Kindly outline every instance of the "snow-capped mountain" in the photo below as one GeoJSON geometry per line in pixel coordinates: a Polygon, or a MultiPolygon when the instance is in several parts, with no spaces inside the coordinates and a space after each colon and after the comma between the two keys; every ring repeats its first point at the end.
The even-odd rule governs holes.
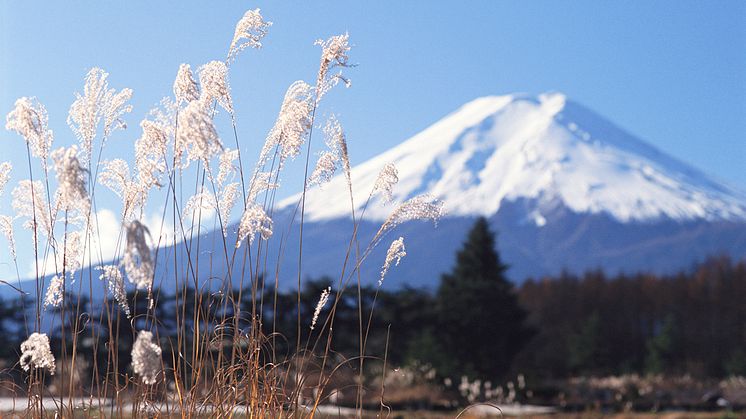
{"type": "MultiPolygon", "coordinates": [[[[658,151],[589,110],[556,92],[537,96],[517,95],[486,97],[472,101],[401,144],[351,169],[359,244],[365,248],[398,203],[426,192],[445,202],[446,214],[435,228],[431,222],[409,222],[398,226],[371,252],[359,270],[363,282],[374,285],[379,279],[389,241],[402,235],[408,255],[385,276],[386,287],[415,286],[435,288],[441,275],[452,268],[456,253],[477,216],[486,216],[498,235],[497,244],[503,262],[509,264],[508,276],[515,281],[568,271],[577,273],[600,268],[610,273],[643,271],[667,274],[686,269],[710,256],[727,254],[736,259],[746,258],[746,195],[658,151]],[[380,170],[391,161],[397,166],[399,181],[393,190],[393,202],[385,203],[378,194],[366,205],[380,170]]],[[[343,265],[354,229],[346,180],[342,173],[327,183],[307,192],[303,230],[302,278],[338,277],[351,268],[343,265]]],[[[300,194],[283,200],[273,212],[275,237],[265,246],[267,278],[275,278],[282,289],[297,287],[299,260],[299,224],[297,208],[300,194]]],[[[188,260],[183,243],[159,250],[156,286],[170,291],[174,286],[173,259],[188,260]]],[[[230,275],[222,258],[214,263],[201,263],[194,268],[203,284],[219,284],[222,278],[231,278],[235,283],[251,281],[240,263],[230,275]]],[[[222,231],[203,232],[199,239],[201,256],[212,254],[211,246],[222,246],[222,231]]],[[[95,295],[106,293],[104,282],[93,281],[95,295]]],[[[228,227],[227,243],[235,243],[236,225],[228,227]]],[[[14,295],[14,289],[3,287],[0,294],[14,295]]],[[[27,281],[28,292],[33,291],[34,281],[27,281]]]]}
{"type": "MultiPolygon", "coordinates": [[[[394,202],[401,202],[418,194],[429,193],[445,201],[446,212],[452,216],[495,215],[507,202],[531,201],[524,219],[540,227],[559,206],[577,214],[605,214],[619,222],[651,222],[660,220],[691,221],[734,221],[746,219],[746,195],[664,154],[559,93],[546,93],[537,97],[520,94],[479,98],[467,104],[403,143],[355,167],[352,172],[356,206],[363,207],[382,166],[389,162],[396,163],[400,180],[394,189],[394,202]]],[[[305,206],[307,220],[318,221],[349,217],[350,209],[346,179],[340,175],[327,184],[308,192],[305,206]]],[[[380,198],[374,198],[365,215],[371,220],[384,220],[393,208],[384,205],[380,198]]],[[[279,206],[296,205],[299,196],[292,196],[279,206]]]]}
{"type": "MultiPolygon", "coordinates": [[[[392,235],[405,237],[408,255],[387,277],[388,284],[436,287],[440,274],[450,270],[456,252],[477,215],[487,216],[498,235],[498,247],[504,261],[510,265],[509,276],[517,281],[532,277],[601,268],[612,273],[645,271],[665,274],[688,268],[709,256],[726,254],[738,259],[746,257],[746,194],[654,149],[597,114],[556,92],[533,96],[520,94],[479,98],[467,104],[401,144],[351,169],[357,215],[365,204],[382,167],[391,161],[397,166],[399,181],[393,191],[394,203],[385,204],[380,196],[373,196],[357,234],[364,244],[399,202],[426,192],[444,201],[447,214],[434,229],[431,223],[405,223],[392,235]]],[[[315,245],[303,248],[304,276],[336,275],[352,230],[350,202],[345,178],[341,174],[322,186],[308,190],[305,206],[304,241],[315,245]]],[[[382,244],[370,256],[360,271],[371,281],[376,279],[387,248],[382,244]]],[[[292,213],[298,202],[299,194],[282,201],[277,215],[292,213]]],[[[282,262],[283,273],[297,276],[296,259],[282,262]]],[[[288,239],[297,239],[291,228],[288,239]]]]}

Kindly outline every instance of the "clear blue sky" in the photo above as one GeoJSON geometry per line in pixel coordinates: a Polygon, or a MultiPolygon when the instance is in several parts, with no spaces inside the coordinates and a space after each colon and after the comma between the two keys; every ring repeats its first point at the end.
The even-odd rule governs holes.
{"type": "MultiPolygon", "coordinates": [[[[324,110],[337,112],[347,131],[354,165],[404,140],[466,102],[479,96],[517,92],[561,91],[666,152],[746,191],[746,1],[703,1],[609,2],[589,1],[345,2],[143,2],[0,2],[0,113],[5,116],[18,96],[36,96],[47,106],[58,146],[75,142],[64,120],[75,91],[81,90],[85,71],[96,65],[110,72],[110,86],[133,88],[135,110],[128,118],[130,129],[114,136],[111,154],[127,153],[140,133],[138,124],[150,108],[170,92],[174,76],[182,61],[197,66],[213,59],[224,59],[236,22],[248,8],[261,7],[263,15],[274,23],[261,51],[246,51],[232,68],[232,83],[242,141],[252,152],[258,150],[275,117],[285,89],[295,79],[314,80],[319,52],[313,40],[348,31],[354,46],[351,57],[359,66],[348,73],[354,84],[348,90],[340,89],[331,94],[324,110]]],[[[24,161],[21,138],[4,130],[0,132],[0,160],[24,161]]],[[[0,212],[9,212],[8,193],[0,201],[0,212]]]]}
{"type": "MultiPolygon", "coordinates": [[[[409,137],[463,103],[479,96],[521,91],[531,93],[558,89],[665,151],[746,189],[746,1],[675,1],[601,2],[596,1],[462,2],[223,2],[219,3],[175,2],[3,2],[0,23],[0,111],[7,114],[17,96],[37,95],[47,106],[60,143],[70,136],[64,121],[74,91],[81,89],[84,72],[93,65],[109,70],[113,86],[133,88],[135,109],[125,141],[138,135],[137,123],[152,104],[168,93],[176,70],[183,61],[196,66],[211,59],[223,57],[236,21],[247,8],[261,7],[266,18],[275,21],[263,51],[244,54],[236,66],[233,83],[243,128],[259,136],[270,126],[285,87],[295,79],[312,80],[318,59],[312,40],[348,30],[355,47],[351,55],[359,67],[350,72],[354,86],[348,91],[336,93],[330,109],[340,113],[350,135],[352,157],[359,162],[409,137]]],[[[18,142],[13,133],[1,133],[2,141],[18,142]]]]}

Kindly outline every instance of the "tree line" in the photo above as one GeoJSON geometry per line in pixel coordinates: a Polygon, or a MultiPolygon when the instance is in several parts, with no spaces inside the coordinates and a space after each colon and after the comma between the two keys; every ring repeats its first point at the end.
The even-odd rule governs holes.
{"type": "MultiPolygon", "coordinates": [[[[495,249],[495,235],[490,231],[487,220],[479,218],[457,254],[453,271],[442,276],[434,291],[406,287],[397,290],[365,286],[344,293],[334,307],[334,321],[330,350],[343,357],[354,358],[360,354],[359,324],[370,332],[365,340],[365,355],[383,360],[384,356],[391,367],[409,364],[430,364],[441,378],[471,377],[498,380],[518,373],[539,379],[557,379],[577,375],[609,375],[610,373],[690,374],[702,377],[746,375],[746,263],[725,257],[712,258],[687,272],[664,276],[647,273],[607,275],[601,269],[580,275],[563,273],[556,277],[529,279],[517,286],[508,280],[509,269],[495,249]]],[[[318,330],[310,326],[322,290],[339,286],[329,277],[305,281],[301,290],[276,291],[270,284],[253,284],[254,290],[232,290],[241,312],[234,312],[234,307],[215,304],[215,294],[197,292],[193,288],[173,296],[161,295],[156,304],[159,322],[156,326],[167,366],[174,361],[167,356],[168,341],[194,336],[193,330],[210,326],[199,324],[201,318],[224,318],[226,321],[244,322],[246,316],[261,316],[262,333],[269,349],[264,357],[285,359],[300,348],[310,349],[318,330]]],[[[116,304],[95,308],[88,299],[69,301],[86,309],[84,318],[66,318],[66,333],[100,327],[97,335],[106,341],[115,340],[123,362],[116,367],[122,374],[127,373],[129,353],[138,322],[149,320],[136,315],[131,320],[122,315],[114,324],[101,310],[116,310],[116,304]]],[[[19,299],[0,301],[0,358],[7,374],[21,376],[13,372],[19,354],[18,346],[25,337],[24,309],[34,306],[19,299]]],[[[106,362],[95,363],[96,356],[105,357],[104,341],[98,347],[82,340],[83,350],[95,365],[103,365],[97,374],[110,374],[106,362]]],[[[148,301],[134,293],[127,295],[134,312],[145,312],[148,301]]],[[[60,330],[51,335],[52,347],[59,349],[65,342],[60,330]]],[[[318,322],[323,324],[332,304],[325,306],[318,322]]]]}

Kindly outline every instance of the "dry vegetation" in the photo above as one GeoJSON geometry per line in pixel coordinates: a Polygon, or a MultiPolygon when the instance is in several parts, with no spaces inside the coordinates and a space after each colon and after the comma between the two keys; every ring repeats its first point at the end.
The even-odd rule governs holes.
{"type": "MultiPolygon", "coordinates": [[[[359,310],[359,330],[334,331],[335,309],[343,293],[360,292],[359,268],[370,252],[400,223],[414,219],[438,219],[443,205],[426,195],[398,204],[371,243],[359,243],[355,231],[365,212],[355,214],[345,132],[336,117],[319,121],[323,96],[340,83],[350,84],[343,71],[351,67],[347,34],[316,42],[321,49],[320,66],[313,85],[299,80],[289,87],[276,120],[257,159],[240,153],[249,139],[241,138],[229,84],[233,64],[247,49],[260,48],[270,26],[257,9],[248,11],[239,21],[225,59],[203,64],[195,73],[187,63],[178,68],[172,95],[140,123],[142,133],[135,143],[133,156],[110,156],[104,146],[113,132],[126,129],[132,90],[109,88],[109,74],[98,68],[91,69],[69,112],[68,123],[78,141],[53,150],[54,137],[43,105],[34,98],[20,98],[7,116],[6,128],[19,134],[25,141],[29,161],[16,164],[18,173],[28,172],[12,191],[14,215],[0,216],[0,228],[8,240],[17,270],[14,234],[19,234],[18,223],[32,236],[35,261],[34,291],[21,308],[34,314],[24,321],[26,337],[18,363],[5,368],[1,387],[14,399],[15,409],[33,416],[118,416],[125,415],[286,417],[314,417],[318,406],[330,398],[327,388],[345,368],[351,383],[361,383],[364,362],[385,362],[385,353],[370,361],[366,346],[372,313],[359,310]],[[313,318],[301,318],[298,306],[297,341],[288,343],[294,350],[279,354],[275,345],[284,336],[265,315],[265,305],[274,305],[281,275],[266,254],[271,240],[278,240],[284,253],[298,254],[298,305],[300,301],[303,246],[304,207],[306,191],[313,185],[324,183],[339,169],[347,179],[351,195],[338,198],[350,201],[351,224],[347,257],[340,261],[336,284],[322,293],[313,318]],[[292,228],[300,229],[299,243],[283,242],[284,232],[273,232],[274,202],[283,167],[298,156],[307,176],[302,186],[292,228]],[[107,188],[121,198],[119,235],[114,259],[107,259],[101,247],[97,198],[107,188]],[[333,353],[333,332],[358,335],[359,356],[343,360],[333,353]],[[149,198],[157,200],[161,220],[170,220],[171,231],[147,225],[146,209],[149,198]],[[222,230],[222,242],[206,253],[200,234],[214,228],[222,230]],[[323,134],[327,147],[313,167],[311,141],[323,134]],[[161,314],[168,294],[176,323],[165,325],[161,314]],[[101,300],[88,301],[101,280],[109,291],[101,300]],[[226,134],[218,133],[218,117],[233,128],[226,134]],[[234,206],[241,214],[236,230],[230,222],[234,206]],[[206,212],[214,212],[215,220],[203,226],[206,212]],[[275,299],[265,299],[266,287],[275,289],[275,299]]],[[[389,196],[397,180],[396,168],[386,165],[370,196],[389,196]]],[[[406,254],[402,238],[393,241],[382,267],[382,276],[406,254]]],[[[11,162],[0,164],[0,188],[6,187],[12,168],[11,162]]],[[[360,409],[364,394],[363,384],[352,384],[350,391],[360,409]]]]}

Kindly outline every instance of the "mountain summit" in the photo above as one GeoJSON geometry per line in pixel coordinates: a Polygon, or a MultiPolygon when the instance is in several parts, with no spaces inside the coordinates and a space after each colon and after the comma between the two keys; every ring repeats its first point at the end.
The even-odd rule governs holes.
{"type": "MultiPolygon", "coordinates": [[[[560,93],[547,93],[536,96],[520,94],[483,97],[470,102],[403,143],[355,167],[352,171],[356,205],[363,206],[381,168],[388,162],[396,163],[400,180],[394,189],[394,200],[400,202],[425,192],[444,200],[448,214],[452,216],[495,215],[508,202],[527,201],[525,221],[543,227],[560,208],[579,214],[605,214],[622,223],[672,220],[680,222],[696,220],[717,221],[746,221],[746,195],[659,151],[560,93]]],[[[316,221],[346,217],[350,215],[349,201],[338,197],[347,195],[347,183],[341,175],[328,184],[310,191],[306,203],[306,219],[316,221]]],[[[385,219],[392,209],[375,200],[367,209],[366,218],[377,220],[385,219]]],[[[298,196],[283,201],[282,206],[298,203],[298,196]]]]}

